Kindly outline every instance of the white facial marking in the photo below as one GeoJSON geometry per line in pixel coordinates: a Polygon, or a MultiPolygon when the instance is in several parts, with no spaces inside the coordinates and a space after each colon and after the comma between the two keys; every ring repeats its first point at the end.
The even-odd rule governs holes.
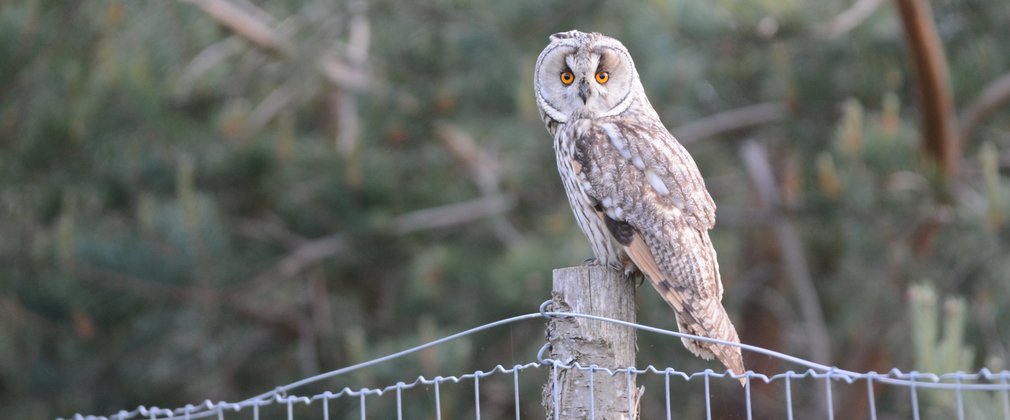
{"type": "Polygon", "coordinates": [[[613,206],[613,202],[612,198],[608,196],[603,199],[602,202],[603,207],[608,208],[612,207],[613,206]]]}

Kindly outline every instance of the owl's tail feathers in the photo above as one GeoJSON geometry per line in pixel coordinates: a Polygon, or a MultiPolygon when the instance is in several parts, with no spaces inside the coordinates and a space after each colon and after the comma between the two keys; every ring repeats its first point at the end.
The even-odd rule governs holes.
{"type": "MultiPolygon", "coordinates": [[[[674,309],[680,330],[683,333],[718,339],[729,342],[740,343],[738,335],[728,315],[720,302],[721,292],[714,296],[689,302],[682,299],[677,289],[668,282],[665,275],[658,265],[651,251],[639,233],[635,234],[630,242],[624,248],[630,258],[645,275],[667,303],[674,309]]],[[[715,357],[736,375],[742,375],[746,372],[739,347],[700,341],[692,339],[682,339],[686,348],[696,355],[708,360],[715,357]]],[[[745,379],[740,377],[741,385],[745,385],[745,379]]],[[[717,268],[713,273],[718,276],[717,268]]]]}
{"type": "MultiPolygon", "coordinates": [[[[683,333],[713,338],[728,342],[739,343],[738,335],[727,313],[719,301],[714,299],[710,299],[700,305],[685,311],[676,311],[679,330],[683,333]]],[[[716,358],[735,375],[743,375],[746,371],[743,361],[740,347],[702,341],[686,338],[682,338],[685,347],[694,354],[707,360],[716,358]]],[[[745,385],[746,381],[744,377],[739,377],[740,385],[745,385]]]]}

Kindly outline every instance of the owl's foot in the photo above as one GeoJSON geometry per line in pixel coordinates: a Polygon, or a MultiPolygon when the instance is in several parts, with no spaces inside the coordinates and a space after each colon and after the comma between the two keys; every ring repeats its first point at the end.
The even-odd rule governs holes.
{"type": "Polygon", "coordinates": [[[592,266],[607,267],[613,270],[621,272],[625,272],[625,267],[618,263],[601,263],[598,259],[594,257],[590,257],[584,261],[583,265],[588,266],[592,266]]]}

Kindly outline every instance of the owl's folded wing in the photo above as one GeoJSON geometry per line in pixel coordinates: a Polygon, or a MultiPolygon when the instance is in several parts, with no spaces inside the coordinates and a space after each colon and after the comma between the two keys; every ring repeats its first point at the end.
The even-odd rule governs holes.
{"type": "MultiPolygon", "coordinates": [[[[632,210],[642,213],[658,214],[665,223],[684,223],[698,230],[709,230],[714,226],[716,207],[706,188],[696,164],[686,150],[658,120],[630,121],[626,119],[579,120],[569,123],[568,132],[574,139],[574,153],[576,162],[582,169],[582,187],[590,196],[600,201],[614,220],[626,220],[625,214],[632,210]]],[[[628,221],[634,225],[639,225],[633,220],[628,221]]]]}

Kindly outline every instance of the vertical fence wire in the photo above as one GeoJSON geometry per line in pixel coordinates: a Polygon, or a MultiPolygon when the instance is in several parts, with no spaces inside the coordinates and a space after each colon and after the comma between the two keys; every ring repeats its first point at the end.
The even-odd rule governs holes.
{"type": "Polygon", "coordinates": [[[705,401],[706,419],[711,420],[712,418],[711,412],[710,389],[710,375],[712,372],[711,368],[704,371],[704,383],[705,401]]]}
{"type": "Polygon", "coordinates": [[[752,419],[751,394],[751,382],[750,371],[745,376],[745,386],[744,384],[745,391],[745,395],[746,415],[748,420],[752,419]]]}
{"type": "Polygon", "coordinates": [[[877,415],[876,410],[876,405],[873,381],[873,374],[867,376],[867,393],[869,412],[870,420],[876,420],[877,415]]]}
{"type": "Polygon", "coordinates": [[[435,398],[436,408],[436,420],[441,420],[441,411],[439,385],[441,377],[436,377],[434,383],[435,398]]]}
{"type": "Polygon", "coordinates": [[[665,396],[666,420],[672,420],[671,404],[670,387],[670,373],[669,369],[666,369],[664,382],[665,386],[665,396]]]}
{"type": "Polygon", "coordinates": [[[361,411],[360,418],[361,420],[365,420],[366,418],[366,404],[365,400],[366,396],[366,390],[362,388],[360,396],[360,413],[361,411]]]}
{"type": "Polygon", "coordinates": [[[514,392],[515,414],[515,419],[520,420],[520,405],[519,390],[518,373],[520,369],[520,365],[516,365],[513,369],[513,380],[514,392]]]}
{"type": "Polygon", "coordinates": [[[396,392],[396,397],[397,419],[402,420],[402,388],[401,383],[397,383],[396,392]]]}
{"type": "MultiPolygon", "coordinates": [[[[958,420],[964,420],[963,394],[959,386],[956,390],[956,404],[957,416],[958,420]]],[[[959,385],[961,384],[961,379],[959,376],[955,378],[955,383],[959,385]]]]}
{"type": "Polygon", "coordinates": [[[787,415],[787,420],[793,420],[793,406],[792,402],[791,381],[791,374],[787,373],[784,380],[785,384],[785,395],[787,415]]]}
{"type": "Polygon", "coordinates": [[[476,420],[480,420],[480,411],[479,384],[480,370],[474,375],[474,390],[475,412],[476,420]]]}
{"type": "Polygon", "coordinates": [[[828,417],[829,420],[833,420],[834,418],[833,398],[832,387],[832,375],[830,371],[825,377],[826,408],[828,417]]]}
{"type": "Polygon", "coordinates": [[[916,385],[915,380],[917,372],[913,371],[910,376],[911,385],[910,383],[911,399],[913,418],[915,420],[920,420],[919,414],[918,399],[916,385]]]}
{"type": "Polygon", "coordinates": [[[1001,392],[1001,399],[1004,417],[1005,420],[1010,420],[1010,390],[1005,387],[1008,383],[1008,372],[1003,371],[1000,375],[1000,382],[1004,387],[1005,389],[1001,392]]]}

